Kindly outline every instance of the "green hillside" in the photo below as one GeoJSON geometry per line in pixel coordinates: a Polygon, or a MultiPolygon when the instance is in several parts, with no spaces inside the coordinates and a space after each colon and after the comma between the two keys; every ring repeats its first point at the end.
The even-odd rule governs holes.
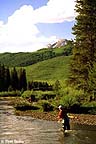
{"type": "Polygon", "coordinates": [[[4,66],[13,67],[23,67],[31,65],[45,60],[60,56],[67,56],[72,54],[72,47],[73,45],[69,43],[68,44],[59,48],[44,48],[35,52],[25,52],[11,53],[5,52],[7,53],[0,53],[0,63],[6,65],[4,66]]]}
{"type": "Polygon", "coordinates": [[[15,67],[19,68],[21,67],[25,67],[27,76],[27,80],[29,81],[34,80],[44,80],[48,81],[57,80],[63,80],[67,78],[68,77],[69,69],[70,58],[72,54],[72,49],[73,45],[71,41],[69,41],[66,45],[59,48],[44,48],[39,50],[35,52],[28,52],[8,53],[9,52],[4,53],[0,53],[0,63],[3,64],[5,65],[3,66],[8,66],[11,70],[11,67],[15,67]]]}
{"type": "Polygon", "coordinates": [[[31,80],[29,81],[34,80],[45,80],[50,81],[59,79],[57,80],[63,80],[67,78],[69,73],[69,67],[71,56],[59,56],[61,57],[57,57],[47,60],[43,61],[33,65],[25,67],[26,69],[27,77],[28,81],[31,80]]]}

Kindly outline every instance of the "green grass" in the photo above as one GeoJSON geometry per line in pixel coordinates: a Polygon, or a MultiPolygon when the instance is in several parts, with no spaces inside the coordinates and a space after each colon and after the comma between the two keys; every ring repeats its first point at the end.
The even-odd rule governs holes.
{"type": "Polygon", "coordinates": [[[34,64],[30,66],[25,67],[27,76],[27,79],[28,81],[31,80],[29,81],[34,80],[39,80],[50,81],[54,81],[58,79],[59,80],[64,80],[68,78],[69,71],[69,67],[70,61],[71,56],[61,56],[59,57],[58,57],[51,59],[40,62],[36,64],[34,64]]]}

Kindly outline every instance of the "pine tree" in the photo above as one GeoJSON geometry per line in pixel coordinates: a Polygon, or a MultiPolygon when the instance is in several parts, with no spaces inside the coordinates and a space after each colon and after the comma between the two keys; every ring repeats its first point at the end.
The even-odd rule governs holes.
{"type": "Polygon", "coordinates": [[[82,89],[87,92],[94,91],[94,86],[95,86],[94,82],[96,78],[94,76],[94,71],[96,63],[96,0],[76,0],[76,8],[75,10],[77,14],[75,24],[73,28],[73,33],[75,36],[73,54],[73,56],[71,64],[71,68],[70,83],[80,89],[82,89]]]}
{"type": "Polygon", "coordinates": [[[9,90],[8,89],[11,84],[11,81],[9,68],[6,68],[5,71],[4,82],[5,80],[5,90],[9,90]]]}
{"type": "Polygon", "coordinates": [[[13,89],[16,90],[18,89],[18,76],[15,66],[11,72],[11,84],[13,89]]]}
{"type": "Polygon", "coordinates": [[[0,63],[0,91],[3,91],[5,86],[4,78],[5,70],[5,69],[4,65],[1,65],[0,63]]]}
{"type": "Polygon", "coordinates": [[[19,78],[19,89],[22,90],[22,89],[25,90],[27,89],[27,82],[26,77],[26,73],[25,69],[20,68],[22,69],[20,69],[19,78]]]}
{"type": "Polygon", "coordinates": [[[26,72],[24,68],[23,70],[23,74],[22,78],[23,82],[23,89],[26,90],[27,89],[27,85],[26,72]]]}

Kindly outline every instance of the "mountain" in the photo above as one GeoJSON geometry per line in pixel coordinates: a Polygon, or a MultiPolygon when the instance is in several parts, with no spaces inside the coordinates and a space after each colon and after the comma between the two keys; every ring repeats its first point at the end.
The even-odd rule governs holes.
{"type": "Polygon", "coordinates": [[[49,43],[47,46],[47,48],[57,48],[58,47],[59,48],[66,45],[68,41],[67,39],[59,39],[58,41],[52,44],[49,43]]]}

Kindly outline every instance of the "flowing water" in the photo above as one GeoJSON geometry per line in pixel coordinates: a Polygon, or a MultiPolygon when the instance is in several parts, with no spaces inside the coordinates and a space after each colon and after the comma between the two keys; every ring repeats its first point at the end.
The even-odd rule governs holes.
{"type": "Polygon", "coordinates": [[[2,102],[0,99],[0,144],[95,144],[96,142],[96,127],[80,126],[76,125],[71,127],[72,129],[72,131],[68,133],[64,134],[62,130],[61,129],[61,124],[57,123],[57,122],[41,120],[37,119],[27,116],[18,116],[14,115],[14,111],[13,107],[8,104],[8,101],[3,100],[2,102]]]}

